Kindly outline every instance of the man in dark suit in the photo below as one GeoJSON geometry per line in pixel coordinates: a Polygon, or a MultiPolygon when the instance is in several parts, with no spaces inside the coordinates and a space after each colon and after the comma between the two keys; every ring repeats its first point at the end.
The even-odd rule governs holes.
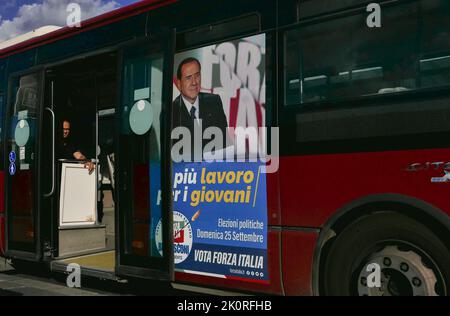
{"type": "MultiPolygon", "coordinates": [[[[218,95],[206,93],[200,93],[201,85],[201,64],[196,58],[187,58],[181,62],[177,70],[176,85],[181,94],[173,101],[173,128],[183,126],[189,129],[192,139],[194,136],[194,126],[200,126],[200,119],[202,124],[202,134],[209,127],[215,127],[219,128],[223,136],[223,148],[226,147],[227,131],[228,126],[221,99],[218,95]]],[[[204,140],[202,148],[209,141],[204,140]]]]}

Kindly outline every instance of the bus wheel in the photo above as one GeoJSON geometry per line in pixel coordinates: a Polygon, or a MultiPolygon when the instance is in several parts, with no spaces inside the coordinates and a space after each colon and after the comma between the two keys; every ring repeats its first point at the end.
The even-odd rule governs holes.
{"type": "Polygon", "coordinates": [[[433,232],[419,222],[395,212],[381,212],[365,216],[352,223],[339,234],[331,246],[325,261],[323,272],[323,292],[327,295],[391,296],[418,296],[449,295],[450,271],[450,256],[448,248],[433,232]]]}

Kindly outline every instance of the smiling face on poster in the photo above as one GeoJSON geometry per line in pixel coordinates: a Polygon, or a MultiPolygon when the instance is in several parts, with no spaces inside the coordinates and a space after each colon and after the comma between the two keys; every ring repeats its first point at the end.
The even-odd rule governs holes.
{"type": "Polygon", "coordinates": [[[244,127],[251,126],[260,127],[265,125],[265,105],[266,101],[265,88],[265,34],[254,36],[209,46],[177,54],[175,60],[173,98],[174,102],[181,92],[177,83],[178,68],[183,61],[189,58],[196,58],[201,66],[201,80],[199,92],[219,95],[223,104],[223,108],[229,127],[244,127]]]}
{"type": "Polygon", "coordinates": [[[180,53],[175,56],[175,65],[173,79],[173,129],[172,133],[175,145],[172,149],[172,160],[177,161],[200,160],[210,153],[226,148],[231,149],[231,154],[246,154],[239,151],[241,147],[251,154],[256,154],[264,148],[265,142],[264,134],[258,131],[265,126],[265,108],[266,104],[265,73],[265,34],[254,36],[208,46],[180,53]],[[237,127],[258,132],[256,141],[246,136],[244,140],[239,140],[235,132],[237,127]],[[191,142],[185,142],[191,148],[179,148],[185,139],[191,137],[191,142]],[[179,152],[187,151],[192,155],[184,155],[179,152]],[[184,132],[180,127],[190,132],[187,137],[184,132]],[[193,156],[200,151],[203,155],[193,156]],[[175,157],[178,153],[182,158],[175,157]],[[180,133],[184,135],[177,138],[180,133]]]}

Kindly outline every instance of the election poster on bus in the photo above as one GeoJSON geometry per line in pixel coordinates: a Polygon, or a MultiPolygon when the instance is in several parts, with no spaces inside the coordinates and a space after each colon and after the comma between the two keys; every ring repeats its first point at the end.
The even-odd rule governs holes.
{"type": "MultiPolygon", "coordinates": [[[[227,278],[244,279],[264,281],[268,279],[267,270],[267,218],[266,183],[263,164],[257,163],[182,163],[174,165],[174,175],[173,230],[175,267],[177,271],[227,278]]],[[[162,251],[162,225],[160,220],[155,229],[156,240],[158,251],[162,251]]]]}
{"type": "MultiPolygon", "coordinates": [[[[267,232],[267,199],[265,162],[260,159],[261,148],[265,143],[265,133],[260,133],[261,128],[265,127],[265,35],[261,34],[183,52],[175,56],[172,128],[172,138],[173,230],[175,271],[260,283],[268,283],[267,232]],[[236,130],[245,131],[244,137],[238,137],[236,130]]],[[[152,218],[152,234],[156,250],[162,254],[162,224],[160,218],[152,218]]],[[[159,196],[152,196],[152,204],[161,202],[159,196]]],[[[153,210],[158,209],[161,205],[152,205],[153,210]]],[[[152,194],[156,194],[157,190],[151,190],[152,194]]],[[[158,172],[156,166],[153,175],[158,172]]]]}

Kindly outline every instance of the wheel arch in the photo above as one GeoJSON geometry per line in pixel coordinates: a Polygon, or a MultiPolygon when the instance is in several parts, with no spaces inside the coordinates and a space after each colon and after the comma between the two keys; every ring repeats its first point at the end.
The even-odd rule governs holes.
{"type": "Polygon", "coordinates": [[[314,295],[319,295],[322,291],[322,281],[321,279],[323,266],[328,252],[336,236],[346,227],[363,216],[379,212],[387,211],[396,212],[411,218],[420,222],[435,233],[444,243],[450,249],[450,216],[440,209],[422,200],[409,196],[397,194],[377,194],[363,197],[347,204],[338,209],[322,226],[314,253],[313,262],[312,287],[314,295]]]}

